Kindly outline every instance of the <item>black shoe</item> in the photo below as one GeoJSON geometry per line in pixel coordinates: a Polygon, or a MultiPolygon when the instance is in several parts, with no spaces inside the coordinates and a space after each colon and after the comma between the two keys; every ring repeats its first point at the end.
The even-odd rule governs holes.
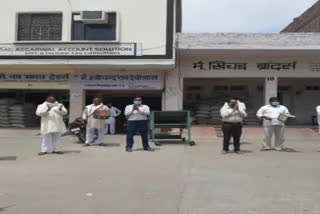
{"type": "Polygon", "coordinates": [[[144,149],[146,151],[154,152],[156,150],[154,149],[149,147],[144,149]]]}
{"type": "Polygon", "coordinates": [[[132,152],[133,151],[132,148],[126,148],[126,152],[132,152]]]}
{"type": "Polygon", "coordinates": [[[240,150],[235,150],[234,153],[240,153],[240,150]]]}

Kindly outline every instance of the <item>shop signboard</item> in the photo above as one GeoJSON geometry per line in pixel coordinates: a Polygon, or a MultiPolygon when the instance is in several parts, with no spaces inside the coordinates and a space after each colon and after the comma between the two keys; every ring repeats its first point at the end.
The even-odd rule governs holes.
{"type": "Polygon", "coordinates": [[[222,70],[220,71],[227,70],[238,70],[247,71],[250,65],[251,68],[256,68],[256,70],[263,71],[269,70],[278,71],[285,70],[283,71],[294,70],[296,69],[296,63],[295,61],[291,62],[271,62],[273,63],[266,62],[262,62],[256,63],[253,65],[243,62],[240,63],[238,62],[214,61],[210,61],[206,62],[207,61],[199,60],[201,61],[194,62],[193,65],[193,69],[200,70],[213,70],[211,71],[218,70],[222,70]]]}
{"type": "Polygon", "coordinates": [[[7,57],[23,57],[27,56],[32,57],[36,57],[40,56],[43,57],[66,56],[64,57],[73,56],[79,57],[83,56],[85,57],[106,56],[136,56],[136,43],[118,43],[96,44],[73,44],[69,43],[63,44],[55,43],[57,44],[25,44],[3,45],[0,44],[0,58],[7,57]]]}
{"type": "Polygon", "coordinates": [[[98,90],[96,89],[107,90],[162,90],[164,84],[163,75],[159,74],[149,74],[151,73],[139,74],[132,73],[130,74],[79,74],[73,75],[71,82],[75,88],[89,89],[98,90]]]}
{"type": "Polygon", "coordinates": [[[62,74],[50,73],[17,73],[11,72],[9,73],[0,73],[0,82],[68,82],[70,74],[66,73],[62,74]]]}

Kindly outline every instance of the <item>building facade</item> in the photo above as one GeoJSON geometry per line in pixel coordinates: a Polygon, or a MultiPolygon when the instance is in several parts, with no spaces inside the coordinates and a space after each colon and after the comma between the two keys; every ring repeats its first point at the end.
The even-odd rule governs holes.
{"type": "MultiPolygon", "coordinates": [[[[193,111],[196,124],[215,124],[220,122],[219,109],[229,96],[236,97],[245,103],[250,115],[247,123],[257,124],[255,113],[258,108],[267,103],[270,96],[278,96],[283,104],[289,108],[292,114],[298,115],[294,124],[311,124],[315,117],[315,107],[320,99],[320,34],[198,34],[176,33],[181,31],[181,0],[140,0],[136,1],[122,0],[113,1],[109,0],[61,0],[51,1],[29,0],[3,0],[0,23],[4,30],[0,37],[0,106],[2,98],[14,98],[17,102],[39,104],[50,94],[54,94],[70,111],[70,121],[80,116],[85,105],[90,104],[93,97],[99,97],[105,102],[111,101],[116,107],[123,109],[136,96],[142,96],[152,110],[176,110],[189,109],[193,111]]],[[[120,130],[126,119],[121,115],[118,124],[120,130]]]]}
{"type": "Polygon", "coordinates": [[[320,38],[320,34],[191,34],[183,34],[177,35],[177,65],[175,70],[169,73],[170,82],[167,82],[166,90],[170,98],[166,100],[169,104],[168,109],[191,109],[194,113],[194,117],[198,120],[198,124],[215,124],[220,123],[219,110],[229,97],[236,97],[246,104],[249,114],[248,123],[258,124],[255,114],[260,107],[268,102],[269,98],[274,96],[279,97],[282,104],[288,107],[291,113],[298,117],[292,124],[302,125],[311,124],[316,114],[315,109],[320,103],[320,46],[318,42],[320,38]]]}
{"type": "Polygon", "coordinates": [[[72,120],[81,115],[84,105],[90,103],[92,98],[98,96],[105,102],[111,101],[120,108],[132,101],[133,96],[143,96],[156,109],[160,109],[165,105],[162,101],[165,96],[164,89],[167,72],[175,68],[175,33],[181,30],[181,0],[140,0],[136,1],[124,0],[93,0],[89,1],[79,0],[58,0],[54,1],[32,0],[4,0],[3,5],[0,9],[2,32],[0,36],[0,98],[14,98],[21,103],[25,102],[38,104],[43,101],[48,94],[54,94],[70,109],[70,119],[72,120]]]}

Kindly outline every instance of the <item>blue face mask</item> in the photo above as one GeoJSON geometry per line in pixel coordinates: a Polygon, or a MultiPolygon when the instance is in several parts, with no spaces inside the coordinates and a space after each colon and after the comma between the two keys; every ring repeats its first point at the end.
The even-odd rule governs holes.
{"type": "Polygon", "coordinates": [[[281,104],[279,102],[275,101],[270,103],[272,104],[271,105],[275,107],[279,106],[281,104]]]}

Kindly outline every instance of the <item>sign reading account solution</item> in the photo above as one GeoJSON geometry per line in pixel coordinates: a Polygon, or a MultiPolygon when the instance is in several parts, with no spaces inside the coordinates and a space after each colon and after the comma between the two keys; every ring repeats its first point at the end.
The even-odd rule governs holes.
{"type": "Polygon", "coordinates": [[[0,57],[3,56],[136,56],[136,43],[108,44],[48,44],[38,45],[30,44],[4,45],[0,45],[0,57]]]}

